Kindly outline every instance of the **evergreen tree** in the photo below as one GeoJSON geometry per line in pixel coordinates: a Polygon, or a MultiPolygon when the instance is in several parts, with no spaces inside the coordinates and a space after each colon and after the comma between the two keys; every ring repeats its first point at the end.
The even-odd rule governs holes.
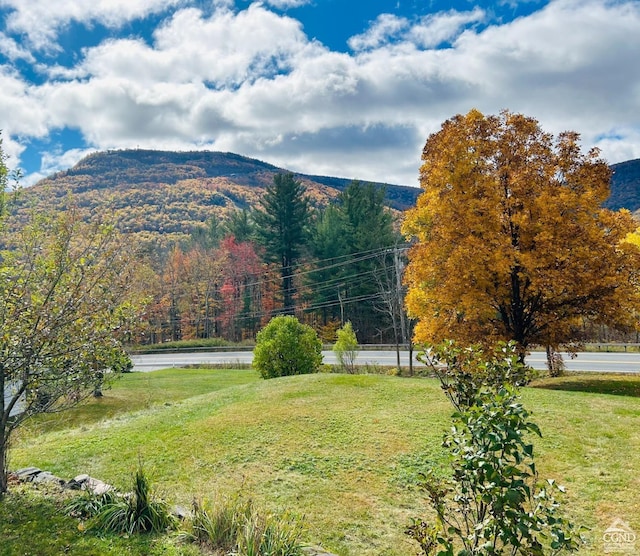
{"type": "Polygon", "coordinates": [[[384,265],[393,264],[392,247],[398,243],[398,235],[393,226],[393,215],[384,204],[385,190],[372,184],[353,181],[339,197],[340,207],[350,234],[349,252],[353,255],[345,277],[345,319],[350,320],[362,339],[367,342],[374,340],[381,317],[377,312],[374,305],[380,294],[376,276],[384,265]],[[388,256],[384,256],[386,247],[390,249],[388,256]]]}
{"type": "Polygon", "coordinates": [[[252,214],[248,209],[244,208],[230,212],[228,220],[224,223],[222,227],[225,237],[233,236],[238,243],[242,243],[251,241],[254,239],[255,231],[255,227],[252,214]]]}
{"type": "Polygon", "coordinates": [[[205,224],[194,227],[191,232],[191,237],[190,246],[198,246],[207,249],[216,248],[219,244],[223,236],[224,231],[218,218],[214,216],[209,219],[205,224]]]}
{"type": "Polygon", "coordinates": [[[342,294],[345,287],[345,277],[349,263],[351,230],[339,206],[330,205],[318,214],[311,229],[310,248],[317,269],[308,275],[309,295],[312,307],[320,312],[323,326],[333,321],[343,322],[343,308],[341,304],[342,294]]]}
{"type": "Polygon", "coordinates": [[[294,295],[293,266],[303,252],[308,236],[307,228],[310,218],[309,202],[305,194],[307,189],[289,173],[275,175],[273,184],[267,187],[265,194],[260,203],[260,210],[255,212],[254,217],[258,242],[264,247],[266,261],[278,264],[280,268],[281,282],[281,290],[284,313],[292,314],[294,307],[294,295]]]}
{"type": "MultiPolygon", "coordinates": [[[[321,310],[323,324],[327,325],[332,321],[344,324],[347,320],[351,321],[365,343],[373,341],[382,316],[376,312],[375,305],[380,296],[378,274],[384,270],[385,265],[394,265],[393,246],[398,243],[399,235],[394,229],[393,215],[384,203],[385,191],[372,184],[365,184],[354,181],[339,195],[336,205],[328,206],[317,218],[312,229],[311,248],[318,269],[309,274],[309,290],[312,301],[311,306],[321,310]]],[[[382,329],[388,325],[384,321],[382,329]]]]}
{"type": "Polygon", "coordinates": [[[393,228],[393,216],[384,204],[385,190],[371,183],[362,183],[354,180],[339,196],[342,211],[353,233],[352,238],[352,247],[354,252],[361,252],[393,245],[396,237],[393,228]]]}

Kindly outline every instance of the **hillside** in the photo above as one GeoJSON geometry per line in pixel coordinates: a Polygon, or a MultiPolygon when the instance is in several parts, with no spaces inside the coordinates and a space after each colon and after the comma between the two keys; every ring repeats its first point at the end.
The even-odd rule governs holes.
{"type": "MultiPolygon", "coordinates": [[[[252,207],[256,205],[266,186],[273,183],[274,174],[289,171],[261,161],[230,153],[204,151],[186,152],[172,152],[145,150],[124,150],[93,153],[82,160],[71,169],[54,174],[25,191],[24,202],[28,205],[61,207],[70,192],[76,203],[84,207],[109,206],[121,227],[139,235],[144,239],[162,243],[184,237],[195,227],[214,217],[222,219],[232,210],[252,207]]],[[[313,206],[324,206],[337,196],[353,180],[341,178],[295,174],[306,187],[313,206]]],[[[403,210],[413,205],[420,190],[416,188],[378,183],[379,187],[386,187],[388,205],[397,210],[403,210]]]]}
{"type": "Polygon", "coordinates": [[[626,208],[640,216],[640,159],[635,159],[615,164],[611,166],[613,173],[611,187],[611,194],[605,205],[609,208],[616,210],[622,208],[626,208]]]}
{"type": "MultiPolygon", "coordinates": [[[[123,229],[137,234],[141,240],[163,245],[188,236],[192,229],[214,217],[223,220],[231,210],[256,206],[267,185],[272,184],[274,174],[289,171],[268,163],[231,153],[205,151],[179,152],[144,150],[138,149],[100,152],[89,155],[68,170],[57,173],[25,190],[22,203],[37,208],[61,208],[70,192],[79,205],[91,209],[108,206],[123,229]]],[[[611,195],[605,205],[614,209],[624,208],[640,213],[640,158],[613,165],[611,195]]],[[[300,174],[296,174],[297,179],[304,183],[314,206],[324,206],[337,196],[353,180],[344,178],[300,174]]],[[[393,209],[402,211],[414,205],[421,189],[414,187],[377,183],[381,187],[385,187],[387,202],[393,209]]]]}
{"type": "MultiPolygon", "coordinates": [[[[13,469],[34,465],[66,479],[85,472],[122,488],[129,486],[132,474],[142,461],[164,499],[188,508],[194,497],[212,501],[239,493],[278,515],[285,509],[305,520],[307,541],[344,556],[414,556],[418,550],[403,533],[412,518],[426,515],[425,494],[415,487],[421,473],[432,467],[444,475],[448,464],[441,437],[450,426],[451,408],[436,379],[323,373],[261,380],[252,369],[181,369],[125,374],[101,399],[92,399],[71,412],[35,422],[18,437],[10,452],[13,469]]],[[[637,379],[599,376],[553,379],[552,390],[529,387],[522,389],[523,405],[535,409],[535,421],[543,430],[543,438],[535,438],[536,467],[542,480],[551,477],[567,487],[567,494],[559,497],[563,515],[581,526],[588,543],[577,553],[587,556],[602,555],[602,535],[616,515],[626,516],[632,529],[640,531],[640,500],[637,495],[640,443],[637,427],[640,400],[630,393],[639,391],[637,379]]],[[[76,535],[68,539],[60,532],[61,520],[24,519],[25,528],[17,528],[0,505],[0,532],[5,554],[23,554],[27,537],[33,554],[175,554],[179,552],[157,550],[156,539],[143,550],[81,550],[74,541],[99,536],[80,534],[77,521],[71,524],[76,535]],[[31,540],[40,534],[39,545],[31,540]]],[[[107,535],[104,546],[121,538],[107,535]]],[[[16,514],[23,515],[29,510],[18,506],[16,514]]]]}

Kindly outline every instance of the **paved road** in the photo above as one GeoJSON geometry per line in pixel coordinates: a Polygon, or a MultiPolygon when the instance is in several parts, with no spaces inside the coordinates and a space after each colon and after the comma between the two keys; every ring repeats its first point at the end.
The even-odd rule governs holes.
{"type": "MultiPolygon", "coordinates": [[[[640,353],[619,353],[597,352],[579,352],[576,358],[572,359],[565,354],[564,356],[565,366],[568,371],[602,372],[621,373],[640,373],[640,353]]],[[[527,359],[528,364],[537,369],[546,369],[546,354],[541,352],[534,352],[527,359]]]]}
{"type": "MultiPolygon", "coordinates": [[[[135,371],[141,371],[145,372],[172,367],[179,367],[196,364],[230,364],[239,363],[246,364],[252,362],[252,351],[239,351],[237,352],[209,352],[169,354],[165,353],[132,356],[135,371]]],[[[574,360],[565,355],[566,368],[570,371],[577,371],[631,373],[640,373],[640,353],[602,353],[580,352],[574,360]]],[[[373,365],[396,366],[396,353],[392,351],[360,351],[357,358],[356,363],[362,365],[367,363],[373,365]]],[[[527,362],[536,369],[546,369],[546,358],[543,352],[535,352],[528,357],[527,362]]],[[[335,355],[330,351],[323,351],[324,362],[328,364],[336,364],[335,355]]],[[[409,362],[408,352],[401,352],[401,366],[408,366],[409,362]]]]}

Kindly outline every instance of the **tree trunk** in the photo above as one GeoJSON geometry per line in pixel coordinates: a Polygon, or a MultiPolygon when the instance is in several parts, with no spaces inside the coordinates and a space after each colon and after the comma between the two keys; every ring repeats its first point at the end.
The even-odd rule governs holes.
{"type": "Polygon", "coordinates": [[[283,262],[281,270],[282,282],[283,306],[283,313],[289,315],[294,315],[294,305],[293,300],[294,296],[293,277],[291,263],[290,259],[286,258],[283,258],[283,262]]]}
{"type": "Polygon", "coordinates": [[[409,353],[409,376],[413,376],[414,373],[413,368],[413,342],[411,338],[410,338],[408,343],[409,353]]]}
{"type": "Polygon", "coordinates": [[[563,358],[561,354],[556,351],[552,346],[547,345],[546,348],[547,363],[547,367],[551,377],[557,377],[562,375],[565,369],[563,358]]]}
{"type": "Polygon", "coordinates": [[[8,478],[7,457],[7,453],[8,443],[5,437],[5,432],[3,429],[0,433],[0,501],[6,493],[8,489],[8,478]]]}
{"type": "Polygon", "coordinates": [[[8,414],[5,414],[5,389],[6,385],[4,367],[0,366],[0,500],[7,491],[8,481],[7,457],[6,454],[8,446],[7,424],[8,414]]]}

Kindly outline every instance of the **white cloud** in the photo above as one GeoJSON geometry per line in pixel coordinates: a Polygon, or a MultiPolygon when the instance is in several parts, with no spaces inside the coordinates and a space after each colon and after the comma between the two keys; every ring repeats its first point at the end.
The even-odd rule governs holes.
{"type": "Polygon", "coordinates": [[[637,1],[613,2],[606,0],[555,0],[530,16],[482,28],[473,26],[488,17],[480,10],[440,13],[416,22],[388,15],[377,19],[368,32],[352,39],[353,54],[332,52],[305,36],[299,21],[275,14],[258,2],[237,13],[223,0],[210,14],[191,8],[179,9],[154,32],[152,45],[134,38],[111,40],[86,50],[83,58],[74,68],[51,68],[51,80],[43,85],[28,85],[5,67],[0,73],[0,104],[8,107],[6,128],[14,137],[45,136],[50,128],[78,128],[90,144],[99,149],[129,147],[186,149],[199,148],[226,150],[257,157],[292,170],[415,185],[424,141],[445,119],[475,107],[489,114],[505,108],[538,118],[544,129],[555,133],[571,128],[583,134],[585,146],[599,145],[611,163],[640,155],[640,67],[636,61],[640,46],[640,5],[637,1]],[[448,42],[447,49],[434,48],[448,42]]]}
{"type": "Polygon", "coordinates": [[[637,63],[637,54],[640,50],[640,5],[636,2],[616,3],[594,0],[583,1],[559,0],[548,5],[545,9],[506,25],[492,27],[481,33],[466,32],[457,42],[447,65],[451,69],[450,77],[456,76],[472,85],[481,104],[495,111],[499,102],[504,107],[530,113],[544,121],[556,132],[568,127],[580,131],[592,142],[594,134],[622,122],[635,121],[635,126],[640,124],[637,117],[639,105],[640,69],[637,63]]]}
{"type": "Polygon", "coordinates": [[[88,148],[84,149],[71,149],[63,152],[59,150],[47,153],[42,158],[41,172],[46,176],[47,176],[58,171],[65,170],[71,167],[83,158],[96,150],[95,148],[88,148]]]}
{"type": "Polygon", "coordinates": [[[14,39],[1,32],[0,33],[0,51],[9,61],[24,60],[31,64],[35,63],[35,59],[31,53],[27,50],[18,45],[14,39]]]}
{"type": "Polygon", "coordinates": [[[477,7],[474,10],[466,12],[459,12],[454,10],[426,16],[417,25],[413,25],[406,37],[420,48],[433,48],[450,41],[458,36],[462,29],[473,23],[479,23],[485,20],[486,14],[481,8],[477,7]]]}
{"type": "Polygon", "coordinates": [[[473,11],[461,12],[454,10],[428,15],[415,22],[410,21],[406,18],[395,16],[391,14],[381,14],[365,33],[350,38],[348,44],[356,52],[375,49],[397,41],[409,43],[419,49],[434,48],[444,43],[449,42],[456,38],[465,27],[471,24],[480,22],[485,19],[485,11],[477,7],[473,11]]]}
{"type": "Polygon", "coordinates": [[[89,24],[100,23],[108,27],[118,27],[129,21],[145,17],[185,3],[186,0],[55,0],[0,0],[0,7],[11,9],[5,23],[9,30],[18,34],[25,34],[36,49],[57,49],[55,42],[58,31],[72,22],[89,24]]]}
{"type": "Polygon", "coordinates": [[[409,21],[405,18],[395,16],[391,14],[380,14],[370,27],[365,33],[351,37],[348,42],[348,46],[355,51],[359,51],[377,48],[385,44],[390,40],[395,38],[400,35],[403,31],[409,27],[409,21]]]}
{"type": "Polygon", "coordinates": [[[89,154],[97,150],[93,148],[79,149],[71,149],[66,151],[56,148],[56,149],[43,153],[40,171],[31,173],[19,182],[23,186],[29,186],[35,184],[40,180],[46,178],[59,171],[66,170],[73,166],[83,158],[89,154]]]}
{"type": "Polygon", "coordinates": [[[5,137],[10,135],[17,136],[31,136],[40,137],[48,134],[47,116],[44,108],[34,96],[35,87],[27,84],[12,68],[5,65],[0,67],[0,106],[2,106],[2,126],[5,137]]]}
{"type": "Polygon", "coordinates": [[[270,5],[278,9],[285,9],[298,7],[309,4],[313,1],[311,0],[264,0],[265,4],[270,5]]]}
{"type": "MultiPolygon", "coordinates": [[[[4,130],[0,130],[0,139],[2,140],[1,145],[3,153],[7,158],[5,162],[8,169],[13,170],[18,169],[20,165],[20,157],[26,147],[18,141],[12,138],[9,134],[5,134],[4,130]]],[[[32,182],[26,185],[31,185],[32,182]]]]}
{"type": "Polygon", "coordinates": [[[250,81],[257,75],[266,76],[291,69],[294,57],[309,44],[298,21],[288,17],[278,16],[259,4],[252,4],[248,9],[235,14],[228,11],[216,13],[207,20],[198,10],[186,10],[179,12],[164,26],[155,33],[155,47],[178,72],[178,79],[184,79],[182,72],[189,72],[188,79],[195,78],[233,84],[250,81]]]}
{"type": "Polygon", "coordinates": [[[180,10],[154,33],[154,45],[150,46],[140,39],[109,40],[85,52],[85,59],[75,68],[52,68],[50,75],[67,79],[94,77],[122,79],[138,83],[171,82],[185,83],[192,82],[212,83],[216,88],[238,86],[259,77],[263,77],[290,70],[297,55],[309,46],[298,22],[290,18],[280,17],[256,4],[237,14],[220,9],[207,19],[199,9],[180,10]]]}
{"type": "Polygon", "coordinates": [[[619,162],[634,159],[640,159],[640,126],[633,128],[623,127],[613,130],[608,134],[594,139],[594,145],[601,150],[601,155],[606,159],[613,162],[619,162]]]}

